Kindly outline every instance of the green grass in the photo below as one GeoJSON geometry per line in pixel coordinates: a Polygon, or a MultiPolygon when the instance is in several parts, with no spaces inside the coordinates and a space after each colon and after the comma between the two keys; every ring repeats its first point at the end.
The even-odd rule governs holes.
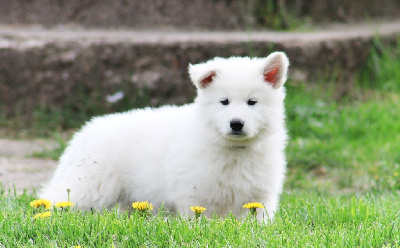
{"type": "Polygon", "coordinates": [[[101,213],[81,213],[75,210],[66,211],[54,210],[51,217],[43,219],[33,219],[33,213],[28,203],[34,198],[28,194],[24,194],[17,196],[1,195],[0,202],[3,209],[0,215],[0,244],[6,247],[70,247],[76,245],[87,247],[203,247],[291,247],[295,246],[306,247],[398,247],[400,243],[400,225],[399,220],[400,198],[398,194],[394,194],[355,196],[341,196],[324,194],[313,191],[293,191],[283,195],[280,210],[272,223],[264,224],[253,220],[250,215],[246,220],[237,221],[233,215],[223,220],[216,217],[210,220],[203,218],[196,220],[189,220],[160,211],[158,215],[146,217],[136,213],[119,213],[115,210],[107,211],[101,213]]]}
{"type": "MultiPolygon", "coordinates": [[[[115,210],[83,214],[76,210],[65,212],[54,210],[53,215],[45,219],[32,219],[33,212],[28,203],[35,198],[35,193],[18,194],[0,189],[0,247],[71,247],[77,245],[90,247],[256,247],[400,247],[400,73],[400,48],[384,49],[380,48],[372,53],[366,69],[360,73],[359,81],[352,91],[356,97],[336,99],[333,89],[327,90],[319,86],[288,81],[287,86],[287,121],[290,137],[287,150],[288,170],[285,188],[274,222],[266,224],[255,222],[250,218],[237,222],[234,216],[222,220],[216,217],[212,219],[188,220],[179,216],[161,212],[155,216],[144,217],[137,214],[119,213],[115,210]]],[[[56,158],[66,145],[59,139],[61,149],[54,151],[46,151],[35,156],[56,158]]]]}
{"type": "MultiPolygon", "coordinates": [[[[383,189],[388,188],[400,190],[399,177],[394,175],[400,171],[400,107],[400,95],[396,93],[377,93],[366,100],[352,100],[334,101],[328,96],[324,96],[322,90],[309,89],[302,87],[289,87],[288,99],[287,103],[289,132],[291,137],[288,148],[289,167],[293,170],[296,177],[305,176],[311,172],[313,176],[319,175],[316,180],[312,180],[315,186],[324,187],[335,191],[346,188],[357,190],[383,189]]],[[[310,187],[309,180],[298,181],[290,179],[289,183],[297,187],[310,187]],[[299,185],[303,182],[307,185],[299,185]]]]}

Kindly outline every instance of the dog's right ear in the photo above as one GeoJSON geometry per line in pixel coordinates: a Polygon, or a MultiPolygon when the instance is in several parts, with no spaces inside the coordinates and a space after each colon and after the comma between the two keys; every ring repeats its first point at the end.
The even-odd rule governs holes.
{"type": "Polygon", "coordinates": [[[207,63],[202,63],[204,64],[199,64],[195,65],[189,64],[189,74],[191,79],[195,86],[199,89],[204,89],[211,85],[217,75],[217,74],[216,70],[212,69],[207,63]]]}

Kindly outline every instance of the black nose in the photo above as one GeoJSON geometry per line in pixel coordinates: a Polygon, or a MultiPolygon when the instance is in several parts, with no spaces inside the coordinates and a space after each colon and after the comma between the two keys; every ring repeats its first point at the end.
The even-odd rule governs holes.
{"type": "Polygon", "coordinates": [[[231,119],[230,125],[231,129],[235,132],[240,132],[242,129],[244,125],[244,121],[243,121],[239,119],[233,119],[232,121],[231,119]]]}

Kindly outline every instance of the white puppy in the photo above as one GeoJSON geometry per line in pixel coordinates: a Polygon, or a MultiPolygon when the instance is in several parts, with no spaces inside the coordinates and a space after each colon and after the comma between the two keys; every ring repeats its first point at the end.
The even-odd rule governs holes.
{"type": "Polygon", "coordinates": [[[42,190],[39,196],[55,202],[67,200],[66,190],[71,189],[71,200],[80,209],[87,210],[92,209],[113,208],[117,203],[121,209],[129,209],[134,201],[150,201],[156,209],[163,204],[171,211],[178,211],[182,214],[191,214],[190,206],[205,206],[207,210],[204,214],[209,217],[214,213],[223,216],[231,212],[236,215],[244,213],[243,204],[250,202],[259,202],[264,204],[267,211],[257,211],[258,220],[273,218],[282,189],[286,167],[285,148],[287,137],[285,126],[284,104],[285,92],[283,85],[286,80],[289,61],[283,52],[276,52],[265,58],[216,58],[205,63],[189,66],[189,72],[198,94],[194,103],[178,107],[174,106],[167,106],[155,109],[148,108],[94,118],[77,133],[70,142],[51,181],[42,190]]]}

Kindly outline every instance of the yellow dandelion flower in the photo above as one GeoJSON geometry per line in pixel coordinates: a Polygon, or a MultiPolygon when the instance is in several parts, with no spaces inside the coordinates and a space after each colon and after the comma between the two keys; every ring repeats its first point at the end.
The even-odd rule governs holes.
{"type": "Polygon", "coordinates": [[[249,209],[251,214],[255,217],[257,213],[256,210],[258,208],[264,208],[264,206],[260,203],[255,202],[251,203],[247,203],[242,206],[244,208],[245,208],[249,209]]]}
{"type": "Polygon", "coordinates": [[[190,206],[191,210],[197,214],[200,214],[206,210],[206,209],[205,207],[197,206],[191,206],[191,208],[190,206]]]}
{"type": "Polygon", "coordinates": [[[200,217],[201,213],[205,211],[206,209],[205,207],[199,206],[192,206],[190,207],[193,212],[195,213],[195,217],[196,219],[200,217]]]}
{"type": "Polygon", "coordinates": [[[394,172],[394,176],[396,177],[400,174],[398,172],[394,172]]]}
{"type": "Polygon", "coordinates": [[[81,246],[79,244],[78,246],[74,246],[74,248],[81,248],[81,246]]]}
{"type": "Polygon", "coordinates": [[[153,205],[147,201],[143,201],[145,202],[136,202],[132,203],[132,206],[134,209],[142,211],[153,210],[153,205]]]}
{"type": "Polygon", "coordinates": [[[51,216],[51,212],[50,211],[46,211],[48,212],[39,213],[33,216],[35,217],[33,217],[34,219],[41,218],[46,218],[51,216]]]}
{"type": "Polygon", "coordinates": [[[252,203],[247,203],[242,206],[243,208],[252,209],[260,208],[264,208],[264,206],[260,203],[254,202],[252,203]]]}
{"type": "Polygon", "coordinates": [[[68,201],[66,202],[59,202],[54,205],[57,207],[62,208],[73,207],[74,205],[74,204],[68,201]]]}
{"type": "Polygon", "coordinates": [[[37,199],[39,200],[35,200],[30,203],[30,206],[35,208],[44,207],[44,209],[50,209],[52,204],[51,203],[49,200],[43,199],[37,199]]]}

